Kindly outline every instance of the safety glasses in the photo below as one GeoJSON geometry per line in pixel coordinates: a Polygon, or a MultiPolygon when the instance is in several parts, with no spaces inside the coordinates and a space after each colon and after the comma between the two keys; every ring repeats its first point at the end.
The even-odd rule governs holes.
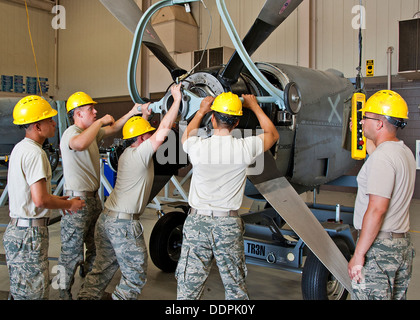
{"type": "Polygon", "coordinates": [[[382,121],[381,119],[373,118],[369,117],[365,115],[361,118],[364,120],[369,119],[371,120],[382,121]]]}

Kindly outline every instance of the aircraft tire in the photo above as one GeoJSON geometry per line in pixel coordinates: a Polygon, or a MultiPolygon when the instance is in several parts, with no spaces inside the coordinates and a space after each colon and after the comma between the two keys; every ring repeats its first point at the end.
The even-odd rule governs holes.
{"type": "Polygon", "coordinates": [[[155,266],[165,272],[171,273],[175,271],[181,251],[183,225],[187,216],[185,212],[174,211],[165,214],[158,220],[153,229],[150,237],[149,248],[150,256],[155,266]]]}
{"type": "MultiPolygon", "coordinates": [[[[346,289],[336,280],[328,270],[313,253],[309,251],[303,268],[301,285],[303,298],[305,300],[346,300],[348,293],[346,289]]],[[[351,257],[351,254],[348,246],[344,240],[340,238],[333,238],[334,241],[347,260],[349,261],[351,257]]]]}

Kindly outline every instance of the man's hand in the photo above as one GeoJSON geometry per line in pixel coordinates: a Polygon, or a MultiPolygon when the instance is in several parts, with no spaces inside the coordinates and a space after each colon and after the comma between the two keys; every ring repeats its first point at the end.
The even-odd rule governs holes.
{"type": "Polygon", "coordinates": [[[130,115],[130,116],[134,116],[140,114],[140,110],[142,110],[138,108],[141,107],[141,104],[135,103],[131,110],[129,111],[130,115]]]}
{"type": "Polygon", "coordinates": [[[360,283],[363,279],[362,270],[365,262],[365,258],[364,256],[360,256],[354,255],[351,259],[348,264],[348,273],[350,278],[358,283],[360,283]]]}
{"type": "Polygon", "coordinates": [[[149,120],[148,119],[152,113],[153,112],[149,109],[150,103],[151,102],[144,104],[136,104],[137,107],[140,107],[142,115],[143,118],[147,120],[149,120]]]}
{"type": "Polygon", "coordinates": [[[204,115],[212,111],[211,108],[212,104],[215,99],[215,98],[211,96],[206,96],[202,101],[200,105],[200,107],[199,111],[204,115]]]}
{"type": "Polygon", "coordinates": [[[180,83],[176,85],[172,85],[170,89],[171,90],[171,94],[174,100],[174,102],[180,102],[182,98],[181,89],[181,83],[180,83]]]}
{"type": "MultiPolygon", "coordinates": [[[[76,197],[69,200],[68,201],[70,202],[70,208],[68,209],[64,209],[63,211],[68,214],[72,214],[77,212],[78,210],[82,209],[86,205],[85,201],[80,199],[80,197],[76,197]]],[[[63,197],[61,198],[66,198],[68,199],[68,197],[63,197]]]]}
{"type": "Polygon", "coordinates": [[[248,94],[242,94],[242,98],[244,99],[243,106],[245,108],[251,109],[251,110],[256,107],[260,107],[258,103],[257,99],[254,95],[248,94]]]}
{"type": "Polygon", "coordinates": [[[106,115],[96,121],[99,121],[103,127],[104,126],[113,125],[115,122],[115,120],[111,115],[107,114],[106,115]]]}

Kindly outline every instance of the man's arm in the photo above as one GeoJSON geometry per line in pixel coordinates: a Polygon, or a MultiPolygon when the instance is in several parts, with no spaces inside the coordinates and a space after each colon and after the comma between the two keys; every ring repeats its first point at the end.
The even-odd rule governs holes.
{"type": "Polygon", "coordinates": [[[273,123],[264,112],[259,105],[255,96],[253,95],[247,95],[243,94],[244,101],[243,106],[252,110],[256,116],[264,133],[259,135],[263,141],[264,147],[264,151],[269,150],[279,138],[279,135],[277,130],[273,123]]]}
{"type": "Polygon", "coordinates": [[[171,86],[171,93],[174,101],[170,109],[162,119],[158,128],[150,138],[154,151],[156,151],[162,144],[168,135],[174,124],[177,117],[182,97],[180,89],[181,89],[181,83],[171,86]]]}
{"type": "Polygon", "coordinates": [[[104,136],[114,135],[120,131],[128,119],[140,113],[138,109],[139,105],[140,107],[141,105],[136,103],[129,112],[124,115],[119,119],[110,125],[103,128],[104,130],[104,136]]]}
{"type": "Polygon", "coordinates": [[[87,128],[81,133],[76,136],[72,137],[69,142],[69,146],[72,150],[79,151],[83,151],[87,149],[96,138],[97,135],[102,126],[111,124],[115,122],[113,117],[109,115],[105,115],[105,116],[97,120],[91,125],[87,128]]]}
{"type": "Polygon", "coordinates": [[[100,129],[103,127],[104,133],[104,137],[115,134],[120,131],[127,120],[134,115],[139,114],[138,107],[142,105],[139,104],[135,104],[132,109],[118,120],[116,122],[111,115],[107,115],[97,120],[80,134],[72,138],[69,143],[69,147],[73,150],[80,151],[86,150],[95,139],[100,129]]]}
{"type": "Polygon", "coordinates": [[[365,256],[367,252],[376,238],[380,230],[389,206],[390,199],[375,195],[370,194],[368,207],[364,216],[362,224],[361,233],[353,256],[348,265],[348,272],[351,279],[355,279],[357,281],[361,280],[361,267],[363,267],[365,262],[365,256]]]}
{"type": "Polygon", "coordinates": [[[211,96],[207,96],[207,97],[203,99],[200,105],[200,108],[196,113],[194,117],[190,122],[187,127],[183,135],[181,140],[182,144],[190,137],[196,135],[198,131],[198,129],[204,116],[209,112],[211,112],[211,108],[210,108],[215,98],[211,96]]]}
{"type": "Polygon", "coordinates": [[[45,179],[41,179],[34,183],[30,186],[31,196],[34,203],[36,207],[40,208],[55,209],[62,209],[69,213],[77,211],[85,206],[85,201],[77,197],[67,201],[67,197],[60,197],[53,195],[49,194],[47,190],[47,184],[45,179]]]}

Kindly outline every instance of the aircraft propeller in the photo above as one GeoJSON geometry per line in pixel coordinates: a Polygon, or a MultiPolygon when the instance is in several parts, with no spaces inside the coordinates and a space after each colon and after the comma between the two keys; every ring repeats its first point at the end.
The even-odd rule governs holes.
{"type": "MultiPolygon", "coordinates": [[[[100,1],[116,19],[122,23],[131,33],[135,33],[138,23],[141,18],[143,13],[134,0],[121,0],[117,1],[113,0],[100,0],[100,1]]],[[[179,68],[174,60],[170,55],[149,21],[146,27],[146,32],[144,33],[143,42],[146,46],[169,71],[173,80],[174,80],[181,75],[187,72],[181,68],[179,68]]]]}
{"type": "MultiPolygon", "coordinates": [[[[267,0],[256,20],[246,35],[242,42],[246,50],[250,56],[258,49],[279,25],[292,13],[303,0],[267,0]]],[[[239,54],[235,51],[227,64],[218,77],[222,84],[226,86],[236,82],[243,68],[244,64],[239,54]]]]}

